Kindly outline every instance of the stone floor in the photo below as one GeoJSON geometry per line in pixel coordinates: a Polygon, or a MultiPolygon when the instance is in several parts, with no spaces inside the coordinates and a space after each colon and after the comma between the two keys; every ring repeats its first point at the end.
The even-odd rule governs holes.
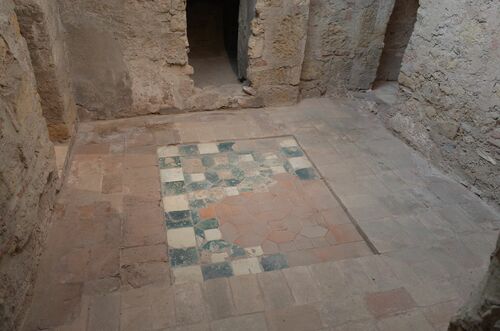
{"type": "Polygon", "coordinates": [[[81,124],[65,183],[59,197],[24,330],[426,330],[445,330],[450,317],[468,296],[485,271],[498,234],[500,216],[456,182],[441,173],[385,129],[373,115],[361,111],[354,100],[309,99],[294,107],[157,116],[81,124]]]}

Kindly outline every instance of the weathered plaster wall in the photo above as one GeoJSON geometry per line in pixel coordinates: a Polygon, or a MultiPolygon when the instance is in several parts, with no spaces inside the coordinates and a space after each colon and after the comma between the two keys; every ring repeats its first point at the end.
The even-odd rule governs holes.
{"type": "Polygon", "coordinates": [[[54,199],[57,176],[53,146],[48,137],[47,125],[42,115],[42,111],[26,42],[21,35],[12,0],[1,0],[0,5],[0,153],[1,157],[0,168],[0,330],[14,330],[13,324],[23,308],[25,299],[33,283],[35,269],[43,241],[47,223],[48,213],[54,199]]]}
{"type": "Polygon", "coordinates": [[[307,35],[307,28],[309,16],[309,0],[258,0],[256,4],[256,15],[251,24],[252,35],[249,40],[249,58],[248,77],[259,94],[263,99],[265,105],[277,105],[293,103],[298,101],[300,77],[307,35]]]}
{"type": "Polygon", "coordinates": [[[389,125],[410,143],[432,160],[463,178],[464,183],[482,197],[500,202],[500,179],[499,172],[500,150],[500,53],[500,14],[498,2],[487,0],[420,0],[420,6],[414,31],[404,57],[399,79],[402,89],[401,103],[396,107],[389,109],[387,115],[389,125]]]}
{"type": "Polygon", "coordinates": [[[35,0],[15,0],[16,12],[20,24],[22,35],[27,41],[31,59],[37,82],[38,92],[41,98],[43,113],[44,117],[47,121],[50,136],[52,141],[63,141],[69,138],[73,132],[76,115],[76,107],[72,88],[69,76],[69,64],[67,60],[67,52],[62,25],[59,16],[57,1],[35,0]]]}
{"type": "Polygon", "coordinates": [[[364,0],[360,1],[344,0],[311,0],[305,57],[302,70],[300,88],[302,97],[309,97],[322,95],[328,92],[333,93],[347,89],[353,90],[370,88],[375,78],[384,43],[385,32],[394,4],[394,0],[364,0]]]}

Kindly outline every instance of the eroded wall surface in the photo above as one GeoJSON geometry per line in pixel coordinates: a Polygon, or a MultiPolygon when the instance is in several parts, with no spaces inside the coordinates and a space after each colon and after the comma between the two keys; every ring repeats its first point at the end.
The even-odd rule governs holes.
{"type": "Polygon", "coordinates": [[[333,93],[347,89],[354,90],[370,88],[375,79],[377,70],[384,45],[385,32],[394,4],[394,0],[364,0],[360,1],[344,0],[311,0],[305,55],[301,76],[300,88],[302,97],[310,97],[322,95],[328,92],[333,93]]]}
{"type": "Polygon", "coordinates": [[[416,19],[416,13],[418,9],[418,0],[396,0],[390,20],[387,26],[384,42],[384,47],[377,73],[376,80],[391,81],[397,81],[400,71],[402,60],[407,46],[412,34],[416,19]]]}
{"type": "Polygon", "coordinates": [[[187,64],[187,48],[185,0],[136,1],[60,0],[61,16],[68,33],[69,51],[77,102],[83,117],[98,118],[111,118],[145,114],[158,112],[161,108],[183,107],[184,100],[189,97],[192,91],[192,83],[188,75],[192,69],[187,64]]]}
{"type": "Polygon", "coordinates": [[[23,309],[26,296],[33,284],[36,265],[41,249],[47,224],[48,213],[54,199],[57,176],[53,147],[48,137],[47,125],[43,117],[27,46],[21,35],[12,0],[1,0],[0,5],[0,153],[1,157],[0,168],[0,330],[13,330],[14,321],[23,309]]]}
{"type": "Polygon", "coordinates": [[[41,99],[43,114],[47,122],[50,136],[52,141],[63,141],[68,139],[73,132],[76,118],[76,108],[72,86],[69,75],[69,67],[67,50],[62,26],[56,1],[36,0],[15,0],[15,8],[22,34],[27,41],[31,59],[37,82],[37,88],[41,99]]]}
{"type": "Polygon", "coordinates": [[[498,329],[500,317],[500,236],[497,241],[496,249],[492,254],[489,268],[483,280],[464,306],[458,312],[451,322],[448,331],[455,331],[482,330],[493,330],[498,329]]]}
{"type": "Polygon", "coordinates": [[[300,76],[307,36],[307,28],[309,17],[309,0],[258,0],[256,4],[256,14],[251,24],[252,35],[249,40],[249,58],[248,77],[263,99],[265,105],[280,105],[298,102],[300,76]]]}
{"type": "Polygon", "coordinates": [[[72,75],[76,93],[76,98],[82,118],[102,119],[181,110],[206,110],[222,108],[251,107],[297,102],[306,37],[309,7],[309,0],[258,0],[249,2],[250,11],[255,10],[255,17],[250,24],[248,76],[257,91],[258,96],[245,96],[238,87],[233,94],[228,96],[213,88],[196,88],[191,77],[193,69],[188,63],[189,48],[186,29],[186,0],[131,1],[59,0],[62,20],[67,32],[72,75]]]}
{"type": "Polygon", "coordinates": [[[418,12],[416,25],[404,57],[399,81],[402,87],[401,105],[388,110],[389,125],[416,148],[438,164],[461,177],[464,183],[480,196],[500,202],[500,178],[499,174],[500,150],[500,130],[498,126],[500,115],[500,15],[497,2],[486,0],[475,1],[467,0],[420,0],[420,7],[418,12]]]}

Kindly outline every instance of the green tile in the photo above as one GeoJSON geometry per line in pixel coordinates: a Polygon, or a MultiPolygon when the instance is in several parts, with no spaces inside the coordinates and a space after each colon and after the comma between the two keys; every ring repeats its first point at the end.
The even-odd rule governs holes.
{"type": "Polygon", "coordinates": [[[182,145],[180,146],[179,147],[179,152],[183,155],[194,155],[199,154],[197,145],[182,145]]]}
{"type": "Polygon", "coordinates": [[[178,195],[186,193],[184,182],[185,181],[178,181],[176,182],[168,182],[162,183],[162,195],[165,196],[178,195]]]}
{"type": "Polygon", "coordinates": [[[189,210],[186,210],[182,211],[175,211],[166,213],[166,217],[172,220],[180,220],[184,219],[191,218],[191,213],[189,210]]]}
{"type": "Polygon", "coordinates": [[[302,180],[312,180],[317,178],[317,176],[315,170],[312,168],[303,168],[305,169],[300,169],[295,171],[295,174],[302,180]]]}
{"type": "Polygon", "coordinates": [[[231,256],[234,257],[239,257],[246,256],[246,251],[241,246],[235,245],[233,244],[231,248],[231,256]]]}
{"type": "Polygon", "coordinates": [[[162,157],[160,158],[159,159],[159,165],[160,169],[164,169],[175,168],[182,166],[181,165],[180,157],[162,157]]]}
{"type": "Polygon", "coordinates": [[[232,178],[234,179],[228,179],[224,180],[224,185],[229,187],[233,187],[239,185],[241,182],[241,180],[236,179],[232,178]]]}
{"type": "Polygon", "coordinates": [[[285,169],[288,173],[292,173],[293,175],[294,171],[293,168],[289,162],[287,161],[285,161],[284,165],[283,165],[285,169]]]}
{"type": "Polygon", "coordinates": [[[233,151],[233,145],[236,143],[232,142],[225,142],[223,143],[219,143],[218,146],[220,152],[229,152],[233,151]]]}
{"type": "Polygon", "coordinates": [[[201,249],[204,250],[212,252],[218,252],[222,251],[227,248],[231,247],[231,244],[226,241],[222,240],[214,240],[206,243],[201,246],[201,249]]]}
{"type": "Polygon", "coordinates": [[[211,183],[214,185],[218,184],[220,181],[220,179],[216,172],[206,172],[205,175],[206,179],[211,183]]]}
{"type": "Polygon", "coordinates": [[[215,278],[228,277],[233,276],[233,271],[231,265],[227,262],[223,262],[221,263],[217,263],[205,265],[202,265],[202,272],[204,280],[214,279],[215,278]]]}
{"type": "Polygon", "coordinates": [[[204,239],[205,239],[205,235],[204,230],[199,228],[195,227],[195,235],[204,239]]]}
{"type": "Polygon", "coordinates": [[[192,227],[193,225],[190,212],[188,211],[177,211],[179,212],[175,212],[165,213],[166,225],[168,229],[187,227],[192,227]]]}
{"type": "Polygon", "coordinates": [[[200,218],[199,214],[197,210],[192,210],[191,213],[191,217],[194,225],[195,224],[196,224],[200,222],[200,218]]]}
{"type": "Polygon", "coordinates": [[[193,265],[198,263],[198,253],[195,247],[183,249],[169,249],[169,260],[172,267],[183,266],[193,265]]]}
{"type": "Polygon", "coordinates": [[[299,157],[304,155],[304,153],[297,147],[283,147],[285,148],[281,148],[281,150],[282,154],[289,158],[292,157],[299,157]]]}
{"type": "Polygon", "coordinates": [[[189,201],[189,205],[191,209],[200,209],[206,207],[206,204],[204,200],[202,199],[194,199],[196,200],[191,200],[189,201]]]}
{"type": "Polygon", "coordinates": [[[191,192],[208,189],[209,188],[211,187],[211,183],[210,183],[207,181],[203,181],[201,182],[194,182],[190,183],[187,185],[185,187],[186,192],[191,192]]]}
{"type": "Polygon", "coordinates": [[[234,166],[231,170],[232,174],[233,174],[234,178],[239,180],[242,181],[245,177],[244,171],[239,168],[235,167],[234,166]]]}
{"type": "Polygon", "coordinates": [[[187,227],[193,227],[193,224],[191,219],[173,220],[167,219],[166,221],[166,225],[168,229],[182,228],[187,227]]]}
{"type": "Polygon", "coordinates": [[[273,254],[275,255],[271,255],[262,257],[261,261],[261,265],[262,265],[264,271],[270,271],[288,268],[288,262],[286,256],[282,254],[273,254]]]}
{"type": "Polygon", "coordinates": [[[216,229],[219,227],[219,223],[217,219],[213,218],[211,219],[205,220],[197,223],[196,226],[198,228],[205,230],[212,229],[216,229]]]}
{"type": "Polygon", "coordinates": [[[206,155],[202,156],[202,162],[203,166],[204,166],[208,168],[214,166],[215,162],[213,157],[209,155],[206,155]]]}

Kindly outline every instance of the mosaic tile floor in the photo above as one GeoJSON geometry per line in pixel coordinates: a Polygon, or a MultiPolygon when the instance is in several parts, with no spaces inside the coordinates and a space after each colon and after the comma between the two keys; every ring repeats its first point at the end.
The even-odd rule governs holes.
{"type": "Polygon", "coordinates": [[[282,269],[294,265],[305,265],[329,259],[330,248],[342,244],[362,241],[361,237],[293,137],[287,137],[169,146],[159,148],[158,152],[163,206],[165,213],[169,259],[175,281],[179,283],[282,269]]]}

